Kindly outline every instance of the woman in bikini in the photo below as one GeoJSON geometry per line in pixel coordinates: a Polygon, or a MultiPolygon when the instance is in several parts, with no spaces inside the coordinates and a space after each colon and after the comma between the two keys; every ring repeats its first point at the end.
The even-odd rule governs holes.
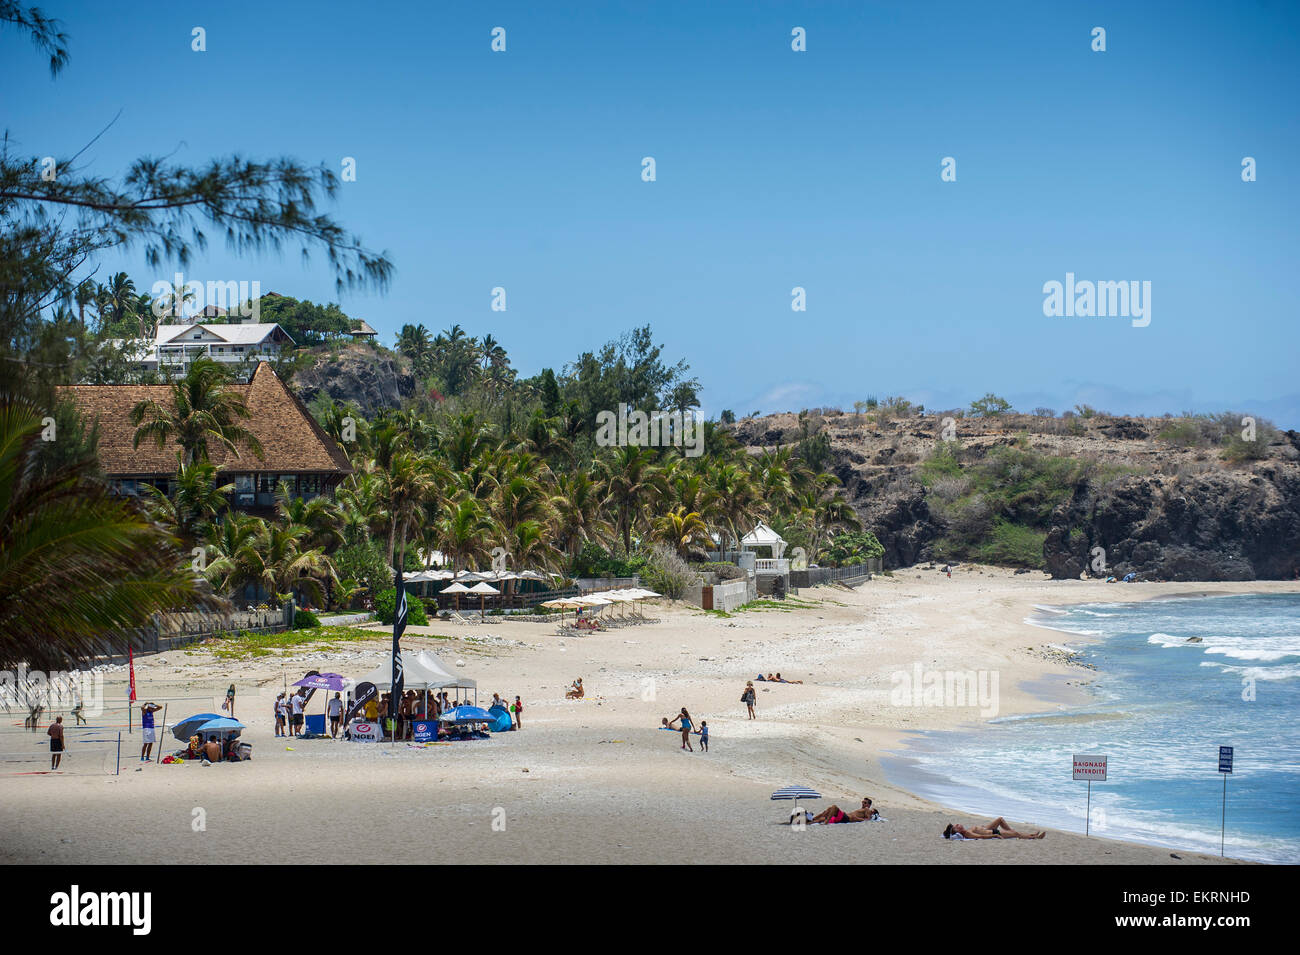
{"type": "Polygon", "coordinates": [[[945,839],[952,839],[954,835],[969,839],[1041,839],[1045,837],[1045,832],[1021,833],[1011,828],[1001,816],[984,826],[965,827],[960,824],[950,824],[944,831],[943,835],[945,839]]]}

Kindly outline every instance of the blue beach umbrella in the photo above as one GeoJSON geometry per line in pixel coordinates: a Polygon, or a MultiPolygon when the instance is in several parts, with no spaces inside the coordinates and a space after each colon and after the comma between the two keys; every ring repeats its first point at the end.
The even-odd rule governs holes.
{"type": "Polygon", "coordinates": [[[229,734],[236,734],[245,728],[245,724],[233,719],[225,717],[220,717],[201,724],[196,728],[195,732],[202,735],[218,734],[224,737],[229,734]]]}
{"type": "Polygon", "coordinates": [[[199,726],[212,720],[223,719],[220,714],[210,713],[202,713],[185,718],[174,725],[172,729],[173,735],[176,739],[182,742],[187,742],[199,726]]]}
{"type": "Polygon", "coordinates": [[[822,799],[821,794],[807,786],[797,785],[791,785],[778,790],[771,794],[771,800],[792,800],[796,803],[791,814],[792,816],[799,811],[798,799],[822,799]]]}
{"type": "Polygon", "coordinates": [[[439,718],[441,722],[456,724],[491,723],[495,722],[496,717],[481,708],[474,706],[463,705],[447,711],[439,718]]]}

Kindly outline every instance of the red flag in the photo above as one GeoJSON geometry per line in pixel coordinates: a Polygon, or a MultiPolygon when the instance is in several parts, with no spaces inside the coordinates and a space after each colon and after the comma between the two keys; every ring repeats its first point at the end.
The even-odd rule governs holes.
{"type": "Polygon", "coordinates": [[[131,647],[128,647],[129,667],[129,702],[136,702],[136,685],[133,661],[133,652],[131,647]]]}

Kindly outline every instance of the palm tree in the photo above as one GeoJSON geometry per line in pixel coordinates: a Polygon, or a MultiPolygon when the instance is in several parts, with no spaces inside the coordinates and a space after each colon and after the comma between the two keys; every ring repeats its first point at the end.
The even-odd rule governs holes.
{"type": "Polygon", "coordinates": [[[88,278],[78,283],[72,296],[77,309],[78,320],[83,329],[85,328],[85,306],[94,304],[98,299],[99,289],[95,282],[88,278]]]}
{"type": "Polygon", "coordinates": [[[497,528],[485,512],[482,504],[473,497],[445,502],[441,518],[438,523],[440,548],[443,554],[451,559],[453,570],[458,571],[471,562],[479,563],[487,561],[490,551],[489,542],[496,537],[497,528]]]}
{"type": "Polygon", "coordinates": [[[563,545],[570,558],[576,557],[583,544],[589,541],[601,542],[613,536],[613,526],[603,516],[606,500],[604,488],[585,471],[556,477],[555,490],[550,503],[553,516],[553,534],[563,545]]]}
{"type": "Polygon", "coordinates": [[[209,444],[225,448],[238,457],[241,444],[260,458],[262,451],[258,439],[238,422],[251,416],[239,393],[222,388],[228,379],[224,367],[206,357],[199,357],[192,362],[184,378],[171,385],[171,399],[168,403],[149,398],[136,404],[131,413],[131,423],[136,426],[133,445],[137,448],[146,440],[154,440],[160,449],[173,439],[181,448],[183,464],[209,459],[209,444]]]}
{"type": "Polygon", "coordinates": [[[179,283],[168,283],[168,291],[157,300],[159,310],[164,310],[170,311],[172,320],[171,324],[182,324],[183,315],[182,314],[185,304],[196,300],[196,293],[191,282],[179,283]]]}
{"type": "Polygon", "coordinates": [[[733,463],[725,462],[714,467],[709,474],[708,483],[716,502],[717,528],[722,534],[724,551],[732,542],[738,548],[741,537],[741,528],[752,521],[758,509],[758,501],[750,475],[746,469],[733,463]]]}
{"type": "Polygon", "coordinates": [[[540,521],[526,520],[506,530],[501,539],[502,545],[510,555],[516,566],[554,570],[560,566],[560,554],[548,539],[545,526],[540,521]]]}
{"type": "MultiPolygon", "coordinates": [[[[111,276],[107,284],[99,286],[96,296],[96,304],[101,317],[101,324],[118,325],[123,319],[136,314],[135,308],[137,291],[134,283],[124,271],[111,276]]],[[[143,317],[136,315],[142,319],[139,329],[139,338],[147,337],[143,324],[143,317]]]]}
{"type": "Polygon", "coordinates": [[[708,527],[698,512],[687,512],[684,507],[679,506],[672,511],[654,520],[653,537],[671,547],[684,558],[688,555],[691,544],[709,539],[708,527]]]}
{"type": "Polygon", "coordinates": [[[277,488],[275,508],[277,518],[284,523],[300,525],[308,530],[306,546],[320,548],[328,552],[337,548],[342,542],[341,530],[343,521],[342,508],[335,500],[327,496],[318,496],[308,500],[291,494],[287,482],[282,481],[277,488]]]}
{"type": "Polygon", "coordinates": [[[333,565],[321,549],[306,546],[310,531],[305,526],[267,524],[265,537],[258,543],[263,552],[261,583],[271,594],[280,595],[295,592],[318,604],[325,603],[326,584],[336,578],[333,565]]]}
{"type": "Polygon", "coordinates": [[[213,537],[208,546],[207,576],[223,592],[233,596],[249,585],[255,585],[260,581],[263,561],[259,552],[259,543],[265,535],[265,522],[254,516],[228,512],[214,530],[213,537]]]}
{"type": "Polygon", "coordinates": [[[615,525],[627,553],[631,554],[631,538],[633,531],[641,527],[652,495],[662,490],[660,469],[654,464],[656,457],[651,450],[628,445],[618,447],[600,463],[601,473],[608,491],[608,500],[614,506],[616,514],[615,525]]]}
{"type": "Polygon", "coordinates": [[[439,488],[449,482],[449,477],[436,459],[407,452],[399,452],[394,458],[389,469],[378,473],[381,498],[387,510],[389,522],[387,555],[395,567],[403,566],[408,528],[414,526],[424,504],[438,492],[439,488]]]}
{"type": "Polygon", "coordinates": [[[307,546],[310,530],[302,525],[268,523],[249,516],[227,515],[212,546],[217,558],[208,565],[208,574],[228,592],[235,593],[249,585],[256,585],[276,597],[296,592],[317,603],[324,603],[327,584],[336,578],[333,565],[321,549],[307,546]]]}
{"type": "Polygon", "coordinates": [[[224,609],[228,606],[196,578],[168,535],[132,502],[117,495],[96,474],[97,464],[93,454],[43,471],[37,463],[43,412],[21,401],[0,401],[0,669],[14,669],[20,664],[49,671],[67,668],[101,650],[114,633],[146,625],[153,614],[178,609],[224,609]]]}
{"type": "Polygon", "coordinates": [[[178,453],[178,469],[169,494],[165,494],[151,486],[145,485],[154,514],[160,522],[170,526],[186,549],[192,548],[198,541],[206,538],[217,517],[228,505],[227,495],[233,492],[235,487],[233,483],[217,486],[217,467],[203,460],[183,464],[178,453]]]}

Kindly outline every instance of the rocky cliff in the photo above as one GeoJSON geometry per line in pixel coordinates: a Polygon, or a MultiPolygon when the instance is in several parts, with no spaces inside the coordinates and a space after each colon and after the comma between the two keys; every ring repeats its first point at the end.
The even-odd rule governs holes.
{"type": "Polygon", "coordinates": [[[335,355],[325,348],[313,356],[313,363],[295,372],[293,381],[299,396],[309,404],[320,395],[342,402],[352,402],[368,419],[384,408],[397,408],[415,393],[416,381],[399,357],[390,353],[378,352],[365,345],[348,345],[335,355]]]}
{"type": "MultiPolygon", "coordinates": [[[[1035,516],[1014,513],[1020,488],[994,487],[985,496],[1003,512],[983,515],[990,529],[1003,521],[1022,523],[1041,540],[1041,559],[1023,564],[1042,568],[1058,578],[1076,578],[1084,573],[1138,574],[1141,579],[1201,581],[1292,578],[1300,566],[1300,434],[1294,431],[1269,433],[1259,460],[1227,461],[1217,446],[1180,446],[1169,441],[1170,428],[1180,420],[1113,417],[1053,418],[1019,415],[982,419],[929,414],[901,416],[842,414],[834,411],[800,417],[791,414],[742,419],[729,429],[753,453],[778,445],[795,445],[812,435],[830,438],[826,468],[836,474],[865,527],[875,533],[884,547],[887,568],[947,557],[953,535],[952,494],[964,494],[968,512],[979,510],[981,495],[959,485],[955,491],[925,477],[924,463],[941,444],[946,423],[963,472],[947,483],[954,485],[1004,447],[1059,464],[1079,463],[1071,477],[1036,493],[1049,504],[1035,516]]],[[[1015,482],[1013,472],[1000,480],[1015,482]]]]}

